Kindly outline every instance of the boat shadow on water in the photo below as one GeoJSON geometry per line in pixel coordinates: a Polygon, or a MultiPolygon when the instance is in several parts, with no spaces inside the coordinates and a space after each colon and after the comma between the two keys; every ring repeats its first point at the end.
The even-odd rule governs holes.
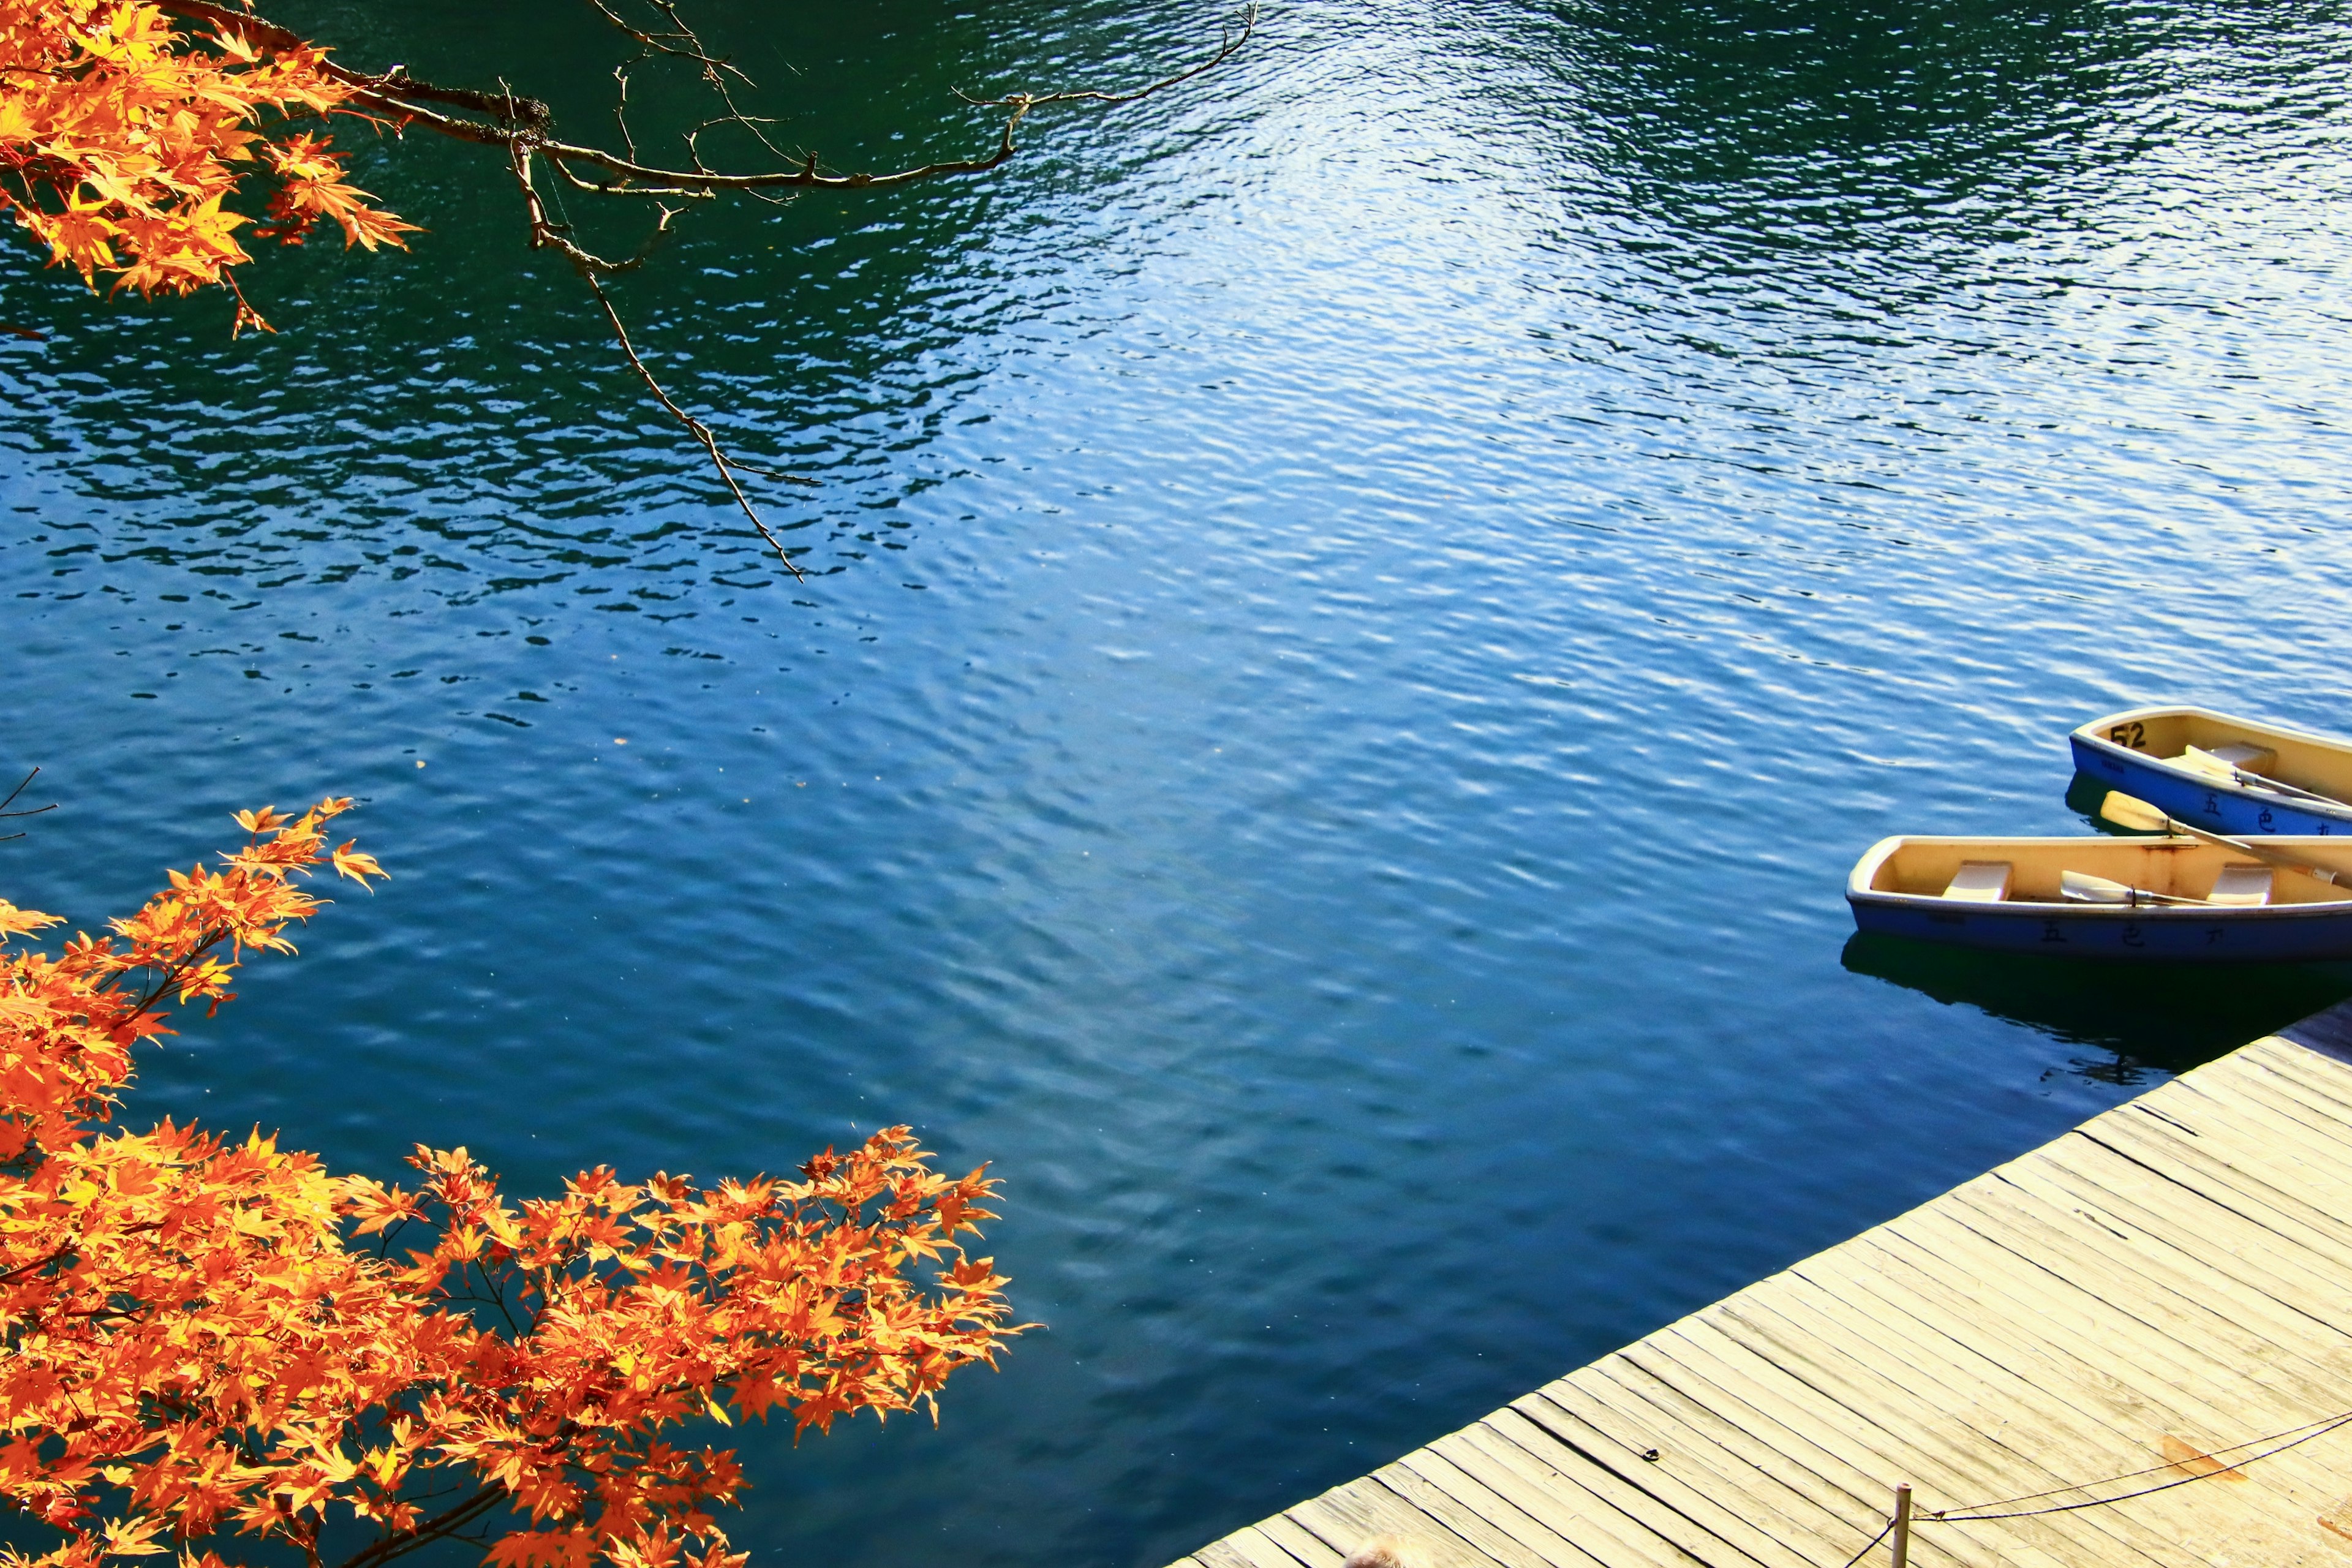
{"type": "Polygon", "coordinates": [[[1895,936],[1857,931],[1842,954],[1845,969],[1921,993],[1946,1005],[1965,1005],[2104,1055],[2074,1058],[2068,1069],[2087,1079],[2132,1088],[2159,1074],[2181,1073],[2352,995],[2352,962],[2246,965],[2222,971],[2202,966],[2125,965],[2105,962],[1957,948],[1895,936]]]}

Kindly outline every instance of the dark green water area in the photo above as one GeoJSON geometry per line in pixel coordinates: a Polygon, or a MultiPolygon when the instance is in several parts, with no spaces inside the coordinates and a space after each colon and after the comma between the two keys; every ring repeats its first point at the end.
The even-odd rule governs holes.
{"type": "MultiPolygon", "coordinates": [[[[904,1119],[958,1168],[992,1160],[1007,1198],[989,1241],[1039,1332],[948,1391],[942,1420],[741,1434],[756,1490],[730,1527],[759,1564],[1149,1567],[1397,1453],[2352,988],[2352,973],[2043,969],[1852,942],[1843,875],[1885,833],[2092,831],[2067,802],[2066,728],[2127,703],[2180,699],[2351,731],[2352,32],[2339,5],[1285,1],[1230,70],[1118,113],[1040,115],[1030,153],[990,179],[706,213],[616,294],[656,370],[746,454],[820,477],[819,491],[761,488],[812,577],[782,579],[679,432],[643,398],[562,264],[527,252],[508,176],[481,149],[344,130],[364,184],[429,229],[407,253],[272,252],[247,284],[280,333],[230,342],[226,302],[100,301],[17,243],[0,265],[0,319],[52,331],[0,343],[0,761],[62,805],[0,855],[5,896],[93,924],[234,832],[232,808],[349,793],[394,881],[341,900],[229,1009],[150,1055],[131,1113],[277,1128],[341,1167],[392,1175],[413,1142],[467,1145],[526,1194],[585,1165],[742,1173],[904,1119]]],[[[1213,43],[1219,8],[1170,0],[754,6],[699,13],[758,79],[782,140],[856,169],[983,147],[993,122],[950,93],[1135,80],[1213,43]]],[[[302,2],[282,14],[365,63],[545,95],[581,135],[604,134],[615,44],[584,5],[302,2]]]]}

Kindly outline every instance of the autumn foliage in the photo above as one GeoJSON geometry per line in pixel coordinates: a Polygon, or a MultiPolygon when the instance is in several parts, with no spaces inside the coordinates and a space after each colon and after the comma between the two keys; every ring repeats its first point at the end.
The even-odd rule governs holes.
{"type": "Polygon", "coordinates": [[[215,1568],[257,1538],[320,1564],[371,1568],[439,1540],[474,1540],[493,1565],[729,1568],[740,1563],[711,1513],[744,1487],[732,1452],[673,1443],[681,1423],[788,1413],[798,1431],[864,1408],[885,1414],[928,1403],[958,1367],[991,1362],[1011,1326],[1001,1277],[961,1250],[993,1192],[982,1173],[943,1178],[903,1127],[810,1162],[794,1180],[625,1182],[603,1168],[573,1178],[559,1197],[510,1203],[464,1149],[415,1151],[416,1190],[342,1175],[260,1133],[228,1139],[168,1121],[136,1134],[113,1128],[139,1042],[164,1033],[171,1003],[219,1005],[247,952],[292,951],[284,932],[320,907],[297,879],[324,866],[359,881],[383,875],[373,859],[325,837],[349,801],[330,799],[300,816],[240,813],[250,839],[217,869],[193,868],[102,937],[76,936],[53,954],[21,941],[58,921],[0,902],[0,1495],[49,1530],[0,1556],[12,1568],[95,1568],[101,1559],[175,1553],[188,1568],[215,1568]]]}
{"type": "Polygon", "coordinates": [[[352,245],[398,245],[415,226],[373,208],[321,135],[287,132],[280,120],[345,112],[358,92],[346,74],[330,69],[321,48],[260,44],[230,21],[205,36],[183,31],[163,7],[110,0],[0,0],[0,206],[48,247],[56,263],[145,292],[182,293],[230,279],[228,269],[249,259],[236,231],[251,220],[233,202],[248,175],[269,186],[267,225],[251,232],[298,243],[319,220],[332,220],[352,245]]]}

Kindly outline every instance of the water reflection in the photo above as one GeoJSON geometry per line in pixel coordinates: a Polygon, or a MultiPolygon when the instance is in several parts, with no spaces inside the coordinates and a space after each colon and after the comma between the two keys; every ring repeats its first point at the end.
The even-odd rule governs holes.
{"type": "Polygon", "coordinates": [[[2026,1025],[2067,1044],[2094,1047],[2105,1055],[2074,1058],[2070,1070],[2088,1080],[2136,1088],[2158,1074],[2183,1072],[2352,995],[2352,963],[2226,966],[2140,966],[1973,951],[1859,931],[1845,943],[1841,959],[1846,970],[1917,991],[1948,1006],[1966,1006],[2002,1020],[2026,1025]]]}

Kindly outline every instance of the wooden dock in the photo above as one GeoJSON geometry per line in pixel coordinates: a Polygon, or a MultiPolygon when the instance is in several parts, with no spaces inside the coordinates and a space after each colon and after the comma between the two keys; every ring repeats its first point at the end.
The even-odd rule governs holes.
{"type": "MultiPolygon", "coordinates": [[[[1927,1568],[2269,1568],[2297,1563],[2352,1568],[2352,1003],[2177,1079],[1962,1186],[1684,1319],[1384,1468],[1201,1549],[1176,1568],[1332,1568],[1378,1537],[1410,1568],[1843,1568],[1888,1524],[1897,1482],[1916,1487],[1909,1560],[1927,1568]]],[[[1862,1559],[1889,1563],[1891,1541],[1862,1559]]]]}

